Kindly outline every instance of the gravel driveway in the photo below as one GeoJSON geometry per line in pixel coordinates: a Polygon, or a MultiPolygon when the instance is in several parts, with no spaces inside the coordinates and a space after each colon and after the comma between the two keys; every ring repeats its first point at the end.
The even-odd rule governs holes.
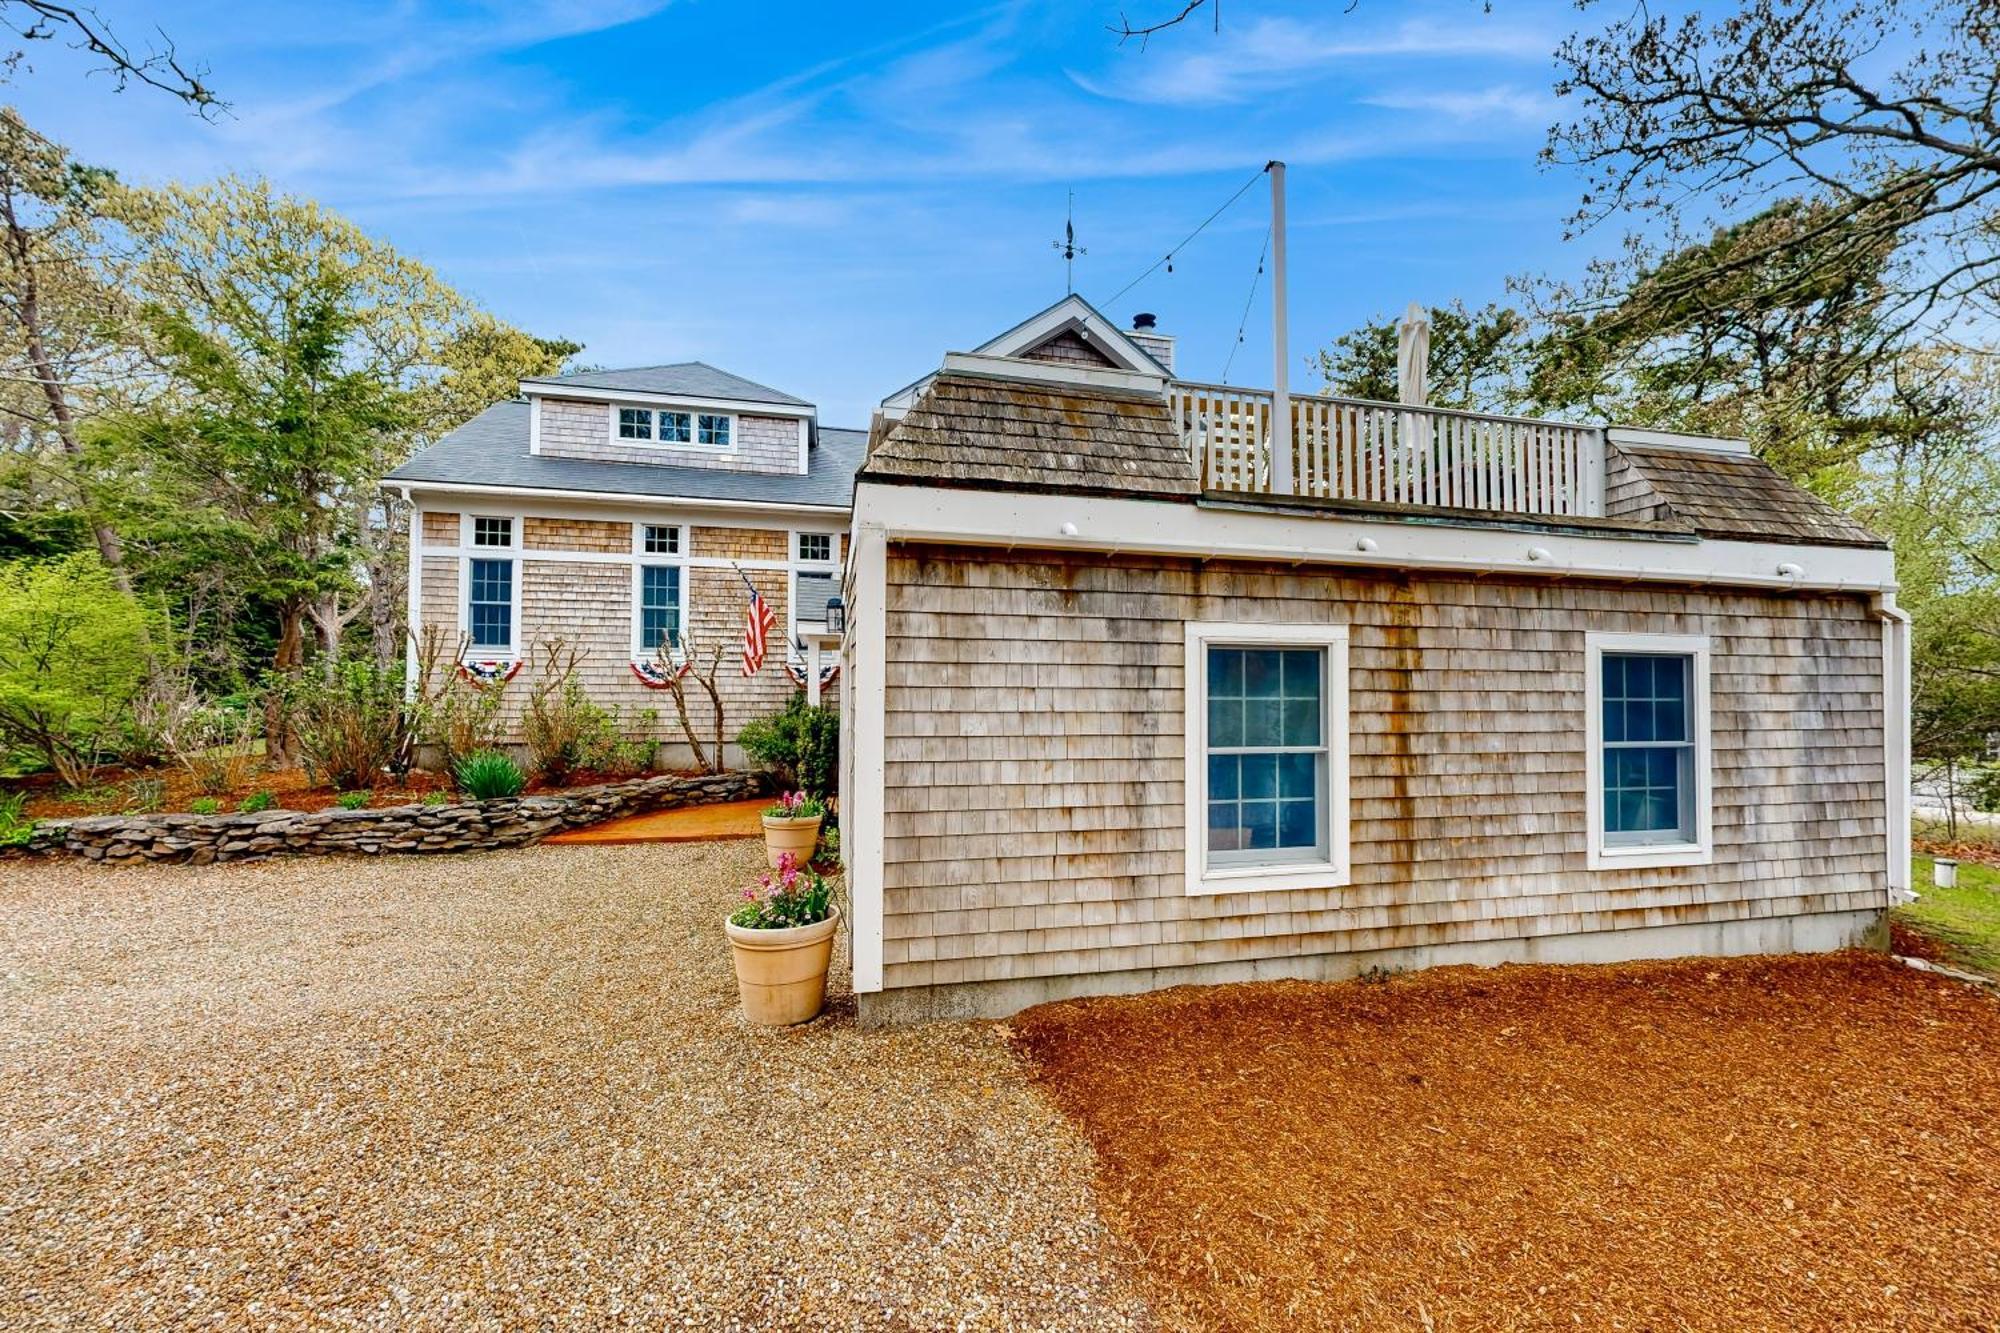
{"type": "Polygon", "coordinates": [[[845,1006],[803,1030],[753,1031],[739,1019],[718,918],[762,858],[757,843],[547,848],[462,858],[288,861],[204,868],[0,863],[0,1063],[0,1326],[555,1325],[1114,1328],[1147,1324],[1127,1263],[1093,1210],[1088,1148],[1033,1088],[994,1028],[964,1024],[875,1034],[854,1029],[845,1006]]]}

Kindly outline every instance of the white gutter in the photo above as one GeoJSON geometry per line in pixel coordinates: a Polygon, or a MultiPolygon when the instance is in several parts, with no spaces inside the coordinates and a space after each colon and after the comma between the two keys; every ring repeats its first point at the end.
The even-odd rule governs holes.
{"type": "Polygon", "coordinates": [[[779,509],[788,511],[845,515],[851,512],[848,506],[799,503],[779,500],[736,500],[648,494],[583,491],[470,483],[413,481],[392,478],[381,483],[386,487],[401,488],[407,498],[415,489],[434,495],[506,496],[642,507],[668,505],[678,508],[732,510],[779,509]]]}
{"type": "Polygon", "coordinates": [[[1644,535],[1475,526],[1197,506],[1167,501],[886,485],[864,481],[856,489],[856,524],[879,525],[887,539],[1021,549],[1308,563],[1391,570],[1427,569],[1468,575],[1509,574],[1793,590],[1888,593],[1897,587],[1888,550],[1717,540],[1661,540],[1644,535]]]}

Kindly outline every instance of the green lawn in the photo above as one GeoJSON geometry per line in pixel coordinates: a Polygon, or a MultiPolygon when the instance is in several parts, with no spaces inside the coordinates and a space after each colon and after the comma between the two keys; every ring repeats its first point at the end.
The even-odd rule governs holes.
{"type": "Polygon", "coordinates": [[[1961,861],[1958,871],[1958,888],[1946,890],[1933,886],[1932,858],[1925,856],[1914,857],[1913,886],[1920,896],[1915,903],[1896,909],[1894,919],[1900,924],[1923,934],[1940,943],[1950,963],[2000,977],[2000,869],[1961,861]]]}

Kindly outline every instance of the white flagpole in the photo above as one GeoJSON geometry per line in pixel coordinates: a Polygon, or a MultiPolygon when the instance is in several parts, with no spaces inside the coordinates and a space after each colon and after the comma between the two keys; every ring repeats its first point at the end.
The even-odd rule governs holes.
{"type": "Polygon", "coordinates": [[[1286,241],[1285,163],[1274,160],[1267,164],[1272,193],[1273,317],[1273,351],[1274,355],[1273,406],[1270,440],[1271,453],[1270,486],[1274,493],[1287,496],[1294,491],[1292,450],[1294,445],[1288,379],[1289,370],[1286,241]]]}

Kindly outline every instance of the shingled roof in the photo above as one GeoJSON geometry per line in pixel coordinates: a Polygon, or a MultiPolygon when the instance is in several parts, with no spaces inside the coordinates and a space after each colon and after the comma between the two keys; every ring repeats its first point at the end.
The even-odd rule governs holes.
{"type": "Polygon", "coordinates": [[[864,479],[1010,489],[1043,490],[1193,500],[1199,483],[1161,397],[1072,384],[1059,385],[946,373],[940,375],[904,416],[878,429],[861,472],[864,479]]]}
{"type": "Polygon", "coordinates": [[[1887,543],[1860,523],[1782,477],[1763,460],[1750,456],[1666,448],[1649,448],[1623,443],[1608,447],[1608,488],[1620,494],[1620,515],[1685,526],[1703,537],[1827,545],[1882,547],[1887,543]]]}

